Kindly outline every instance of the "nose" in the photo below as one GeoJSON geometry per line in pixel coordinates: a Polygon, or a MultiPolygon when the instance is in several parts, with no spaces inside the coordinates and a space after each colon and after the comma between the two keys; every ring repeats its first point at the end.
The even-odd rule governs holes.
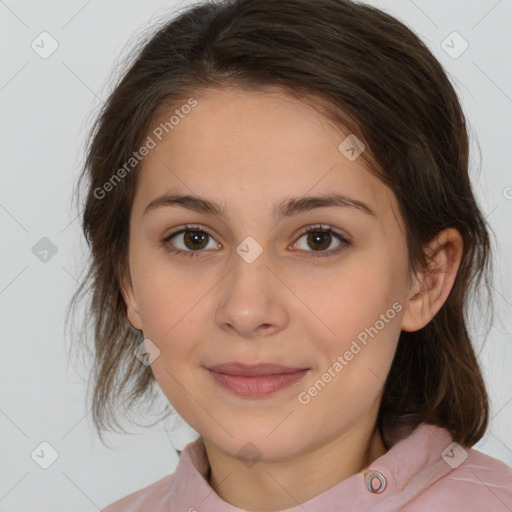
{"type": "Polygon", "coordinates": [[[270,268],[264,250],[255,260],[246,259],[234,253],[232,269],[220,284],[222,288],[215,314],[215,320],[220,328],[239,337],[252,338],[272,334],[286,327],[288,321],[287,302],[286,293],[291,294],[277,275],[276,271],[270,268]]]}

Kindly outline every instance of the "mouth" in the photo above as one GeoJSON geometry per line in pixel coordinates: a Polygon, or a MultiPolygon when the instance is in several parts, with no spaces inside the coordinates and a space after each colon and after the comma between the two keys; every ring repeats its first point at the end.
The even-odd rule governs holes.
{"type": "Polygon", "coordinates": [[[247,397],[263,397],[271,395],[300,381],[306,374],[310,368],[296,368],[268,363],[256,365],[246,365],[238,363],[226,363],[219,365],[206,367],[209,373],[220,387],[237,395],[247,397]]]}

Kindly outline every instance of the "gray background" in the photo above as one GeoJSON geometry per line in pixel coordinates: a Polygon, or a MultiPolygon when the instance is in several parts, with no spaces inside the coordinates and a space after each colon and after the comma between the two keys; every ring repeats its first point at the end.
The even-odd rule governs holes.
{"type": "MultiPolygon", "coordinates": [[[[177,2],[158,0],[66,1],[0,0],[2,47],[0,74],[0,102],[2,114],[2,186],[0,192],[0,224],[2,244],[0,274],[0,307],[2,334],[0,417],[1,448],[0,511],[93,511],[174,471],[178,459],[173,447],[183,446],[194,434],[171,421],[148,428],[132,428],[133,435],[107,437],[116,449],[105,448],[94,433],[84,399],[87,370],[79,361],[68,362],[69,347],[74,343],[64,332],[64,312],[76,284],[85,253],[78,217],[71,202],[71,192],[83,161],[86,132],[95,113],[107,95],[115,66],[141,33],[164,15],[172,13],[177,2]],[[46,30],[58,44],[56,52],[44,59],[30,46],[39,44],[39,52],[51,50],[51,39],[39,35],[46,30]],[[40,442],[49,442],[59,457],[45,470],[30,456],[36,449],[40,464],[49,463],[52,450],[40,442]]],[[[510,257],[512,250],[512,180],[510,152],[512,120],[512,0],[383,0],[371,2],[405,21],[427,43],[449,73],[459,93],[472,130],[472,171],[478,198],[496,234],[495,321],[486,344],[482,345],[484,325],[475,314],[474,332],[492,402],[491,427],[477,448],[512,465],[512,373],[510,257]],[[458,32],[470,46],[459,56],[465,42],[451,33],[458,32]]]]}

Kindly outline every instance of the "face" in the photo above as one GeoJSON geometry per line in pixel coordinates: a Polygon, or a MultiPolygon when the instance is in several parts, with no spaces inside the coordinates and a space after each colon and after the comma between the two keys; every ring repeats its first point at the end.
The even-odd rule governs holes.
{"type": "MultiPolygon", "coordinates": [[[[196,95],[197,105],[161,140],[143,160],[130,220],[129,262],[131,281],[123,285],[129,319],[160,352],[151,366],[158,384],[178,413],[202,436],[233,457],[248,442],[255,444],[264,460],[283,460],[333,440],[344,432],[375,421],[384,382],[392,362],[410,289],[405,231],[394,196],[386,186],[366,170],[362,158],[347,158],[346,146],[338,147],[348,136],[309,106],[279,91],[249,92],[236,89],[211,90],[196,95]],[[329,195],[344,196],[344,201],[328,203],[306,199],[329,195]],[[199,196],[204,202],[175,202],[167,196],[199,196]],[[212,367],[229,363],[243,364],[246,372],[233,367],[211,371],[212,367]],[[221,212],[205,208],[207,202],[216,204],[221,212]],[[256,365],[278,365],[271,369],[256,365]],[[292,207],[278,207],[292,201],[292,207]]],[[[153,129],[173,114],[175,107],[154,122],[153,129]]]]}

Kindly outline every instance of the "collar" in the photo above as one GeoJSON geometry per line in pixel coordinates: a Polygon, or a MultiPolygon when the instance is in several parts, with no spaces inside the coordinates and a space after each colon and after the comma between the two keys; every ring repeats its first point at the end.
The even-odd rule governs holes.
{"type": "MultiPolygon", "coordinates": [[[[443,454],[453,441],[448,430],[435,426],[422,423],[411,432],[398,439],[386,453],[374,461],[364,470],[345,479],[334,486],[304,503],[280,512],[310,512],[330,510],[334,503],[340,512],[373,511],[385,512],[400,509],[426,488],[453,470],[443,458],[443,454]]],[[[198,439],[186,446],[181,454],[171,487],[161,506],[172,504],[174,509],[190,512],[245,512],[224,501],[209,484],[207,479],[209,464],[202,440],[198,439]]],[[[159,507],[155,512],[164,512],[164,508],[159,507]]]]}

